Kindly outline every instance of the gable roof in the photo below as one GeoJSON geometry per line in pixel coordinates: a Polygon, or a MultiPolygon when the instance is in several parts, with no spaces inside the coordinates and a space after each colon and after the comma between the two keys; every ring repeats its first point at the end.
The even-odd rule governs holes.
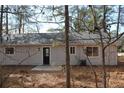
{"type": "MultiPolygon", "coordinates": [[[[60,41],[58,42],[64,43],[64,32],[61,32],[57,33],[35,33],[19,34],[3,35],[3,40],[2,44],[12,44],[21,45],[25,44],[23,45],[28,44],[26,45],[31,44],[36,44],[34,45],[39,44],[51,44],[55,41],[60,41]]],[[[70,43],[81,44],[97,44],[95,43],[99,41],[99,36],[98,34],[94,34],[87,32],[78,33],[76,32],[72,32],[70,33],[69,34],[69,39],[70,43]]],[[[106,33],[103,38],[107,38],[107,37],[106,33]]]]}

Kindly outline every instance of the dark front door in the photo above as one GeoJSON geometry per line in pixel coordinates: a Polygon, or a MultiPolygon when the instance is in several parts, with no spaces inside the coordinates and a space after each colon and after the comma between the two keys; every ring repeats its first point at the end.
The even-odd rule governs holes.
{"type": "Polygon", "coordinates": [[[43,50],[43,65],[49,65],[50,57],[50,48],[48,47],[44,47],[43,50]]]}

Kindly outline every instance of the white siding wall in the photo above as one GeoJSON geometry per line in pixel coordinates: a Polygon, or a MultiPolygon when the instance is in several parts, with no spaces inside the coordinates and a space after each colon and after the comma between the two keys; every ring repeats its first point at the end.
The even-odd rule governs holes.
{"type": "Polygon", "coordinates": [[[51,65],[64,65],[65,63],[65,50],[64,46],[58,46],[56,47],[51,47],[51,65]]]}
{"type": "MultiPolygon", "coordinates": [[[[115,46],[111,46],[107,48],[105,54],[106,52],[105,57],[106,65],[117,65],[117,47],[115,46]]],[[[93,65],[102,65],[102,58],[101,47],[99,46],[98,45],[99,49],[99,56],[93,57],[89,57],[90,61],[92,64],[93,65]]],[[[88,46],[80,46],[79,51],[80,49],[81,55],[80,59],[86,59],[87,61],[87,65],[89,65],[89,63],[85,54],[83,51],[83,48],[86,48],[88,46]]]]}
{"type": "MultiPolygon", "coordinates": [[[[61,46],[57,47],[51,47],[51,65],[65,65],[65,47],[64,46],[61,46]]],[[[70,54],[70,63],[71,65],[75,65],[79,64],[80,57],[81,53],[81,47],[79,46],[74,46],[76,51],[75,50],[75,54],[70,54]]]]}
{"type": "MultiPolygon", "coordinates": [[[[87,57],[84,50],[86,50],[86,47],[88,46],[76,46],[76,56],[75,54],[76,58],[75,56],[76,63],[74,64],[77,64],[78,62],[78,65],[80,60],[85,60],[88,62],[85,64],[89,65],[90,64],[88,60],[87,59],[87,57]]],[[[99,56],[95,57],[89,57],[90,61],[92,64],[93,65],[101,65],[101,62],[98,61],[101,61],[100,52],[100,47],[99,49],[99,56]]],[[[71,59],[72,63],[73,61],[72,60],[74,59],[71,59]]]]}
{"type": "Polygon", "coordinates": [[[106,60],[106,64],[109,65],[117,65],[117,47],[115,46],[110,46],[112,47],[108,47],[106,50],[106,57],[105,55],[106,60]]]}
{"type": "MultiPolygon", "coordinates": [[[[10,55],[11,54],[7,55],[9,54],[3,55],[3,53],[0,53],[1,57],[0,55],[0,59],[2,63],[2,64],[11,65],[18,65],[16,64],[25,65],[41,65],[42,63],[42,57],[41,52],[42,54],[42,48],[41,51],[38,51],[38,47],[32,46],[34,47],[28,47],[22,46],[24,47],[19,46],[18,47],[14,47],[15,49],[15,53],[10,55]]],[[[1,48],[3,52],[4,52],[4,48],[1,48]]]]}
{"type": "MultiPolygon", "coordinates": [[[[16,46],[15,49],[15,54],[13,55],[2,55],[4,54],[0,52],[0,64],[12,65],[16,65],[20,63],[23,59],[23,63],[22,61],[21,65],[43,65],[43,46],[29,46],[31,47],[23,46],[16,46]],[[40,48],[40,51],[38,51],[38,48],[40,48]]],[[[64,46],[53,47],[49,46],[50,48],[50,65],[64,65],[65,63],[65,50],[64,46]]],[[[86,59],[87,59],[85,54],[84,53],[83,48],[87,46],[75,46],[76,50],[76,54],[71,55],[70,53],[70,61],[71,65],[77,65],[79,64],[79,60],[86,59]]],[[[116,46],[111,46],[111,47],[106,49],[106,64],[109,65],[117,65],[117,50],[116,46]]],[[[101,49],[99,46],[99,56],[95,57],[89,57],[89,58],[93,65],[102,65],[101,54],[101,49]]],[[[4,48],[2,47],[1,46],[0,51],[4,52],[4,48]]],[[[89,64],[89,62],[86,63],[89,64]]]]}
{"type": "Polygon", "coordinates": [[[79,64],[80,57],[81,53],[80,55],[81,51],[80,53],[80,47],[78,46],[74,46],[75,48],[75,54],[70,54],[70,63],[71,65],[75,65],[79,64]]]}

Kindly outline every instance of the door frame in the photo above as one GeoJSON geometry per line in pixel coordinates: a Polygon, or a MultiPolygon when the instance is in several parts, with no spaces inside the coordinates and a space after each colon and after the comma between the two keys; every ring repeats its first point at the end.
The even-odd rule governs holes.
{"type": "Polygon", "coordinates": [[[44,61],[43,63],[44,60],[43,49],[48,47],[49,49],[49,53],[50,51],[49,56],[49,65],[51,65],[51,47],[49,46],[43,46],[42,49],[42,65],[44,65],[44,61]]]}

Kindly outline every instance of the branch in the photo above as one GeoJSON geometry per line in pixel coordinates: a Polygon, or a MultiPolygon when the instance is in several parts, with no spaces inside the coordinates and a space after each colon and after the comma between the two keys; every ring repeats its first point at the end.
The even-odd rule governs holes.
{"type": "Polygon", "coordinates": [[[89,7],[91,10],[93,16],[94,22],[95,29],[98,25],[97,23],[96,14],[94,8],[92,5],[89,5],[89,7]]]}
{"type": "MultiPolygon", "coordinates": [[[[28,59],[33,56],[35,55],[40,51],[36,52],[32,54],[31,55],[26,57],[19,62],[18,65],[15,66],[17,66],[21,64],[28,59]]],[[[3,82],[4,82],[8,79],[10,74],[12,74],[16,72],[16,70],[14,70],[10,72],[8,76],[4,78],[3,82]]]]}
{"type": "Polygon", "coordinates": [[[119,35],[118,36],[115,40],[111,42],[103,48],[105,49],[109,46],[114,43],[124,35],[124,32],[119,35]]]}
{"type": "Polygon", "coordinates": [[[120,17],[121,5],[119,5],[119,9],[118,12],[119,10],[118,15],[117,28],[117,36],[118,38],[119,31],[119,27],[120,17]]]}
{"type": "Polygon", "coordinates": [[[93,72],[95,78],[96,88],[98,88],[97,75],[95,69],[94,69],[92,64],[86,52],[85,54],[90,65],[89,65],[91,69],[93,72]]]}

